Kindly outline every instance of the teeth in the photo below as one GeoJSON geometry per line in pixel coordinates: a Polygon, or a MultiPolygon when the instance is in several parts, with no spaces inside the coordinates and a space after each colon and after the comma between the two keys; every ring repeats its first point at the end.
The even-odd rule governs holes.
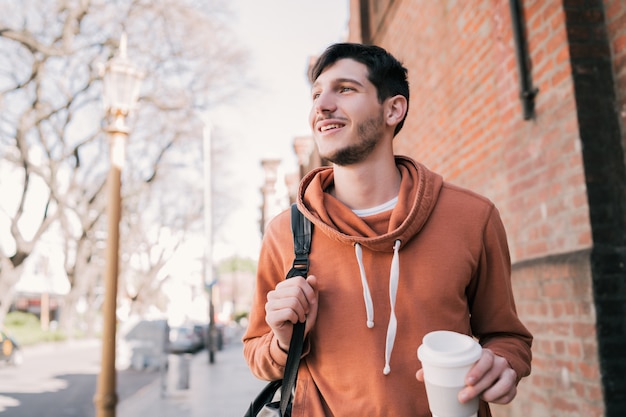
{"type": "Polygon", "coordinates": [[[321,127],[320,130],[321,131],[323,132],[332,129],[338,128],[341,126],[337,124],[329,124],[331,125],[326,125],[321,127]]]}

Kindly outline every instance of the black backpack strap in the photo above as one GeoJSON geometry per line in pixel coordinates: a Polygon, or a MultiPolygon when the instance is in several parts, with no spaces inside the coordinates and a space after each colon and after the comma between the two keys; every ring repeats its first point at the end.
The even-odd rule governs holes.
{"type": "MultiPolygon", "coordinates": [[[[296,202],[291,207],[291,222],[294,241],[294,246],[295,258],[291,269],[288,273],[286,279],[296,276],[308,277],[309,261],[308,255],[310,251],[312,232],[312,223],[298,210],[296,202]]],[[[289,348],[281,392],[281,398],[280,405],[281,415],[286,415],[286,411],[291,399],[295,385],[300,359],[302,354],[305,326],[305,322],[299,322],[294,325],[292,337],[289,348]]]]}
{"type": "Polygon", "coordinates": [[[291,207],[291,223],[294,241],[294,246],[295,258],[291,270],[287,273],[287,278],[291,278],[295,276],[302,276],[306,278],[309,267],[309,262],[308,255],[310,251],[312,226],[311,222],[298,210],[296,202],[291,207]]]}

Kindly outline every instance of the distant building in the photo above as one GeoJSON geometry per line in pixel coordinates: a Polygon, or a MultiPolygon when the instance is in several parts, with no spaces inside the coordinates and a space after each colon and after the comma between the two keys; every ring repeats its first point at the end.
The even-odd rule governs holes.
{"type": "Polygon", "coordinates": [[[38,317],[44,326],[44,327],[53,321],[58,321],[59,315],[59,305],[62,303],[64,295],[44,293],[24,292],[18,292],[15,296],[10,311],[19,311],[33,314],[38,317]]]}

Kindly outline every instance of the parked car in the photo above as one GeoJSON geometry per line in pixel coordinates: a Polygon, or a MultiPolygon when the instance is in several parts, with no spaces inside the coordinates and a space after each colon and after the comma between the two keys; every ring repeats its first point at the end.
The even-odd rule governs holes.
{"type": "Polygon", "coordinates": [[[202,349],[206,347],[206,343],[208,334],[208,325],[204,324],[194,324],[193,329],[194,333],[200,338],[200,349],[202,349]]]}
{"type": "Polygon", "coordinates": [[[169,335],[169,353],[195,353],[203,348],[202,339],[194,329],[190,326],[183,326],[179,327],[171,327],[169,335]]]}
{"type": "Polygon", "coordinates": [[[16,340],[3,331],[0,331],[0,361],[5,362],[12,365],[19,365],[23,362],[23,357],[21,349],[19,345],[16,340]]]}
{"type": "Polygon", "coordinates": [[[127,369],[131,367],[138,370],[145,369],[159,369],[165,365],[168,346],[169,331],[169,327],[165,319],[140,319],[135,318],[124,323],[120,326],[116,354],[116,367],[119,369],[127,369]]]}

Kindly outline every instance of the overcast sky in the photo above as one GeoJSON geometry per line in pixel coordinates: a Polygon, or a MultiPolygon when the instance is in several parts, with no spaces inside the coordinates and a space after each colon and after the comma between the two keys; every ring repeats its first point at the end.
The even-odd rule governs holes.
{"type": "Polygon", "coordinates": [[[245,167],[245,181],[240,181],[241,190],[236,191],[245,197],[237,211],[233,212],[227,224],[228,236],[217,236],[214,243],[214,255],[218,259],[234,255],[256,258],[260,247],[259,226],[261,197],[260,190],[263,178],[260,160],[268,157],[284,159],[282,171],[295,171],[295,156],[292,150],[292,141],[295,136],[309,134],[308,119],[310,104],[310,90],[306,77],[307,62],[310,56],[320,54],[329,44],[346,40],[348,19],[348,0],[233,0],[230,4],[236,15],[235,28],[243,45],[249,49],[252,55],[251,72],[259,84],[236,109],[230,109],[228,114],[223,114],[215,124],[228,131],[236,142],[230,146],[236,153],[238,167],[245,167]]]}

